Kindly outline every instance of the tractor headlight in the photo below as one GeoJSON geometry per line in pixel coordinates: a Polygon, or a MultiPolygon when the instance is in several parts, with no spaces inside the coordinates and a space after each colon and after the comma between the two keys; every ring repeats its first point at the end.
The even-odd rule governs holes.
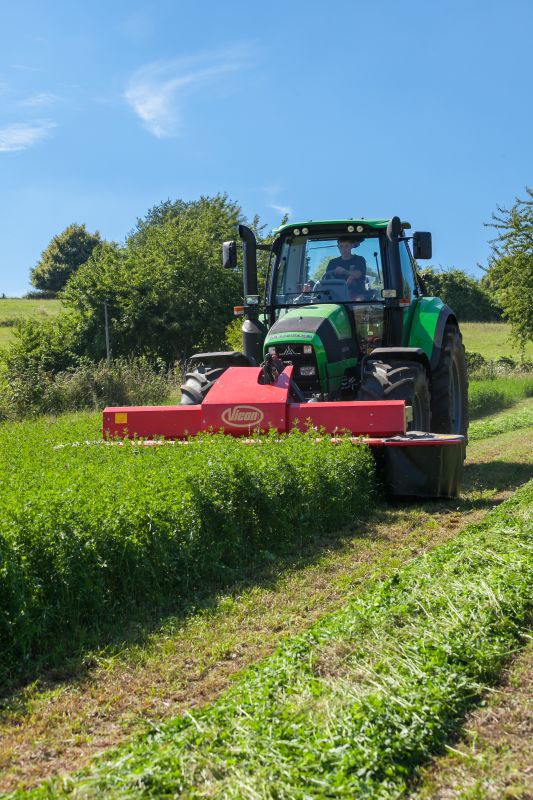
{"type": "Polygon", "coordinates": [[[303,348],[303,353],[309,355],[313,353],[313,347],[310,345],[304,345],[303,348]]]}
{"type": "Polygon", "coordinates": [[[276,350],[275,346],[270,346],[268,349],[268,353],[272,355],[276,355],[276,350]]]}
{"type": "Polygon", "coordinates": [[[316,373],[316,368],[313,366],[301,366],[299,371],[301,376],[303,377],[307,377],[314,376],[316,373]]]}

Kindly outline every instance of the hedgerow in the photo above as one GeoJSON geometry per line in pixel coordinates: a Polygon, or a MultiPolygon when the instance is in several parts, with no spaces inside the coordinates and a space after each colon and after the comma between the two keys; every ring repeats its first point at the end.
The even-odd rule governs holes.
{"type": "Polygon", "coordinates": [[[176,719],[102,759],[76,777],[52,781],[25,796],[37,798],[69,797],[152,798],[170,797],[278,800],[282,798],[398,798],[403,796],[417,767],[442,746],[519,645],[530,620],[533,571],[530,510],[533,497],[533,481],[481,522],[463,531],[455,540],[406,565],[392,577],[319,622],[306,633],[285,642],[276,654],[250,670],[212,706],[176,719]]]}
{"type": "Polygon", "coordinates": [[[84,644],[105,642],[105,626],[127,621],[143,610],[174,606],[209,584],[220,587],[231,581],[235,571],[300,544],[320,532],[336,530],[367,510],[374,490],[374,467],[369,448],[340,440],[337,444],[296,432],[286,437],[266,434],[250,444],[220,434],[199,437],[189,442],[147,447],[133,441],[122,444],[98,442],[53,447],[58,437],[51,422],[41,421],[0,427],[0,486],[2,497],[0,517],[0,680],[12,679],[61,660],[84,644]]]}

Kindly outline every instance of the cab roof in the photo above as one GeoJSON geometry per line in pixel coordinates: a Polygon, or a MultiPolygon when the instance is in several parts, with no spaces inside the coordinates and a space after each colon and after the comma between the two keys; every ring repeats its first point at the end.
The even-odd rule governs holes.
{"type": "MultiPolygon", "coordinates": [[[[390,219],[363,219],[348,218],[340,220],[323,220],[319,221],[311,220],[299,222],[291,222],[277,228],[272,232],[276,235],[280,235],[287,232],[293,232],[295,228],[302,232],[302,228],[311,228],[315,229],[322,228],[326,230],[346,230],[347,233],[361,233],[370,228],[375,230],[386,229],[390,219]],[[358,226],[362,227],[363,231],[357,231],[358,226]],[[348,231],[349,226],[356,230],[348,231]]],[[[409,223],[402,221],[402,227],[407,230],[411,227],[409,223]]]]}

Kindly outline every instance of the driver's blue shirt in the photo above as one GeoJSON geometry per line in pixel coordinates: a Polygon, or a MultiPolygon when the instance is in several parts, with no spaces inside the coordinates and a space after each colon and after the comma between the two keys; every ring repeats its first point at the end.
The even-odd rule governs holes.
{"type": "MultiPolygon", "coordinates": [[[[329,261],[326,271],[326,275],[334,276],[335,270],[339,267],[350,271],[358,271],[361,273],[360,277],[350,282],[350,291],[353,293],[361,293],[365,291],[366,267],[366,260],[361,256],[357,255],[353,255],[348,259],[344,259],[340,256],[329,261]]],[[[347,278],[350,276],[341,276],[347,278]]]]}

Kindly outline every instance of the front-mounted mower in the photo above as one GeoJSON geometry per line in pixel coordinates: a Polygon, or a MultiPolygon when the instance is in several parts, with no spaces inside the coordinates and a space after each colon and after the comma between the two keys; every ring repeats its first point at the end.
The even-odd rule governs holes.
{"type": "MultiPolygon", "coordinates": [[[[327,434],[349,433],[371,445],[387,488],[392,494],[424,496],[456,496],[460,486],[468,422],[466,362],[456,314],[438,298],[427,296],[416,270],[416,260],[431,257],[431,234],[418,232],[408,237],[410,225],[396,217],[389,220],[352,219],[284,225],[276,231],[271,245],[258,244],[250,228],[239,226],[243,255],[244,295],[243,352],[202,353],[194,356],[182,390],[181,406],[108,408],[104,412],[104,436],[184,438],[206,430],[222,430],[231,435],[246,436],[254,430],[275,428],[283,433],[294,427],[315,427],[327,434]],[[258,293],[257,249],[269,251],[269,271],[263,303],[258,293]]],[[[237,268],[237,243],[224,243],[224,266],[237,268]]]]}

